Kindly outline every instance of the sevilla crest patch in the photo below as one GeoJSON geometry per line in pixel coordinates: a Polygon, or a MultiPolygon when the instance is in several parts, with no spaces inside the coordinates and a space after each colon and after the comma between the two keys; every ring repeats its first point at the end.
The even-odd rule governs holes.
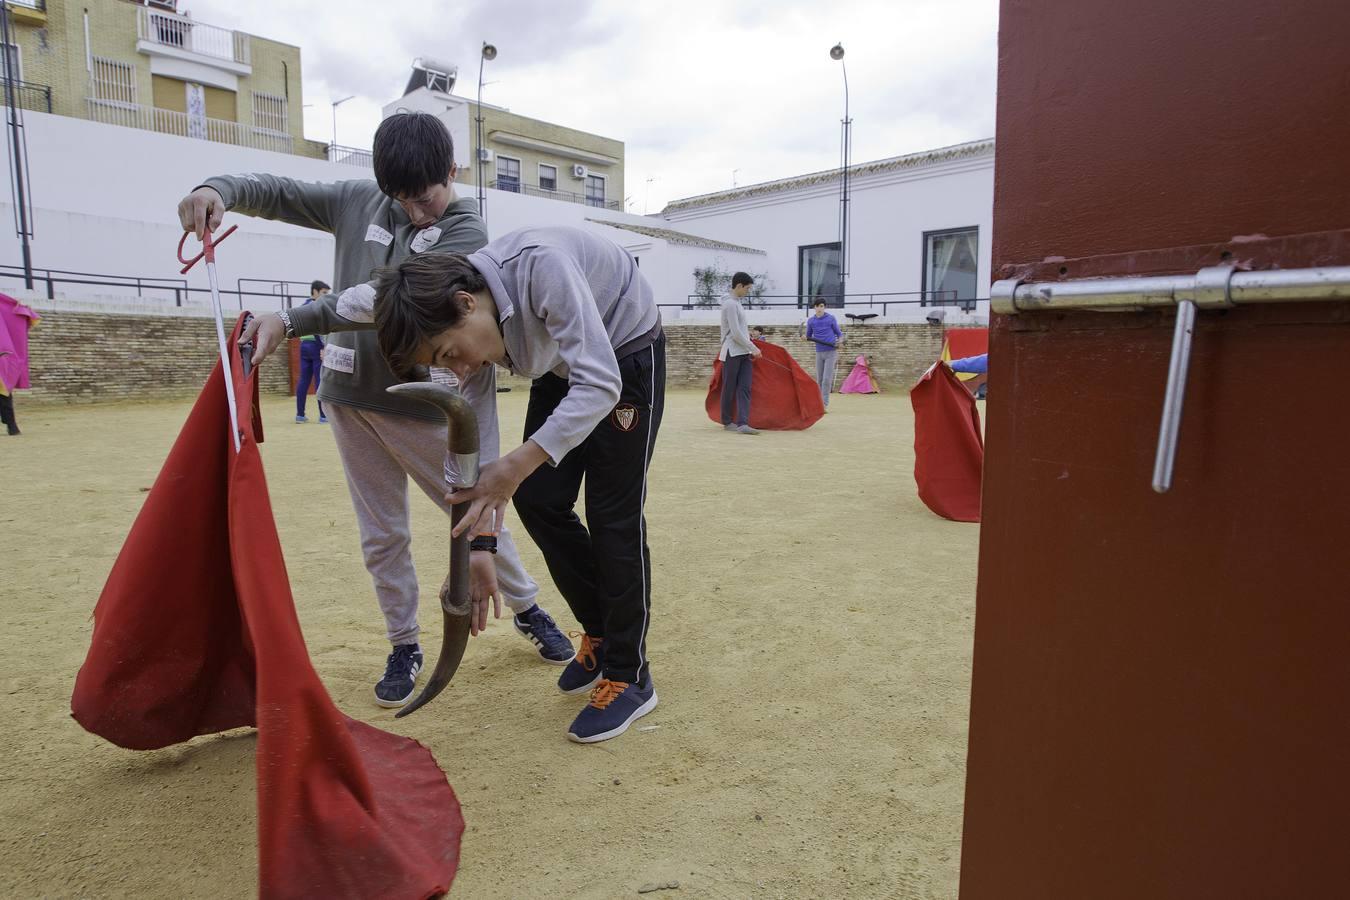
{"type": "Polygon", "coordinates": [[[611,420],[617,429],[624,432],[631,432],[638,424],[639,416],[637,408],[633,404],[623,403],[616,406],[611,415],[611,420]]]}

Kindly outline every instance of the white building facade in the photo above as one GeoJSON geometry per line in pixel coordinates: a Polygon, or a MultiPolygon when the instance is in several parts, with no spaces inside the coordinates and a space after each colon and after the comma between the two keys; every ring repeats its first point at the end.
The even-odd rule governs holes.
{"type": "MultiPolygon", "coordinates": [[[[990,139],[850,167],[845,311],[864,312],[864,305],[892,320],[919,318],[920,302],[946,304],[961,300],[978,318],[987,320],[990,273],[994,151],[990,139]]],[[[661,215],[673,228],[765,251],[770,296],[790,306],[822,296],[832,305],[839,305],[841,172],[837,169],[670,202],[661,215]]]]}

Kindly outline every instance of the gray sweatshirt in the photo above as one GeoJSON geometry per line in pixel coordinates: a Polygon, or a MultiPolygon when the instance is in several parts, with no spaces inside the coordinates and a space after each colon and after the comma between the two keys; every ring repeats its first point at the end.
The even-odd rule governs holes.
{"type": "Polygon", "coordinates": [[[568,227],[532,227],[512,232],[469,255],[469,260],[486,279],[497,308],[508,359],[502,362],[515,374],[536,378],[551,372],[568,380],[569,392],[537,432],[529,435],[549,456],[554,465],[581,443],[620,400],[621,380],[616,353],[649,345],[660,332],[660,320],[652,289],[629,253],[612,241],[581,229],[568,227]]]}
{"type": "Polygon", "coordinates": [[[720,320],[721,342],[719,359],[724,361],[730,356],[739,356],[751,354],[754,349],[748,329],[747,319],[741,300],[734,295],[728,294],[720,303],[720,320]]]}
{"type": "MultiPolygon", "coordinates": [[[[616,353],[647,346],[660,334],[660,320],[652,289],[627,251],[606,238],[572,227],[536,227],[511,232],[468,256],[469,262],[483,275],[496,306],[507,357],[497,362],[516,374],[535,379],[551,372],[568,380],[568,394],[539,429],[529,436],[547,453],[553,466],[583,441],[619,401],[622,383],[616,353]]],[[[344,292],[325,327],[334,332],[373,328],[374,289],[363,283],[344,292]]],[[[495,403],[486,403],[487,368],[463,381],[460,388],[478,412],[480,431],[487,415],[495,416],[495,403]]]]}
{"type": "Polygon", "coordinates": [[[335,236],[334,293],[290,312],[295,334],[329,334],[318,398],[327,401],[430,420],[442,419],[442,414],[422,402],[386,393],[386,387],[399,382],[382,358],[373,331],[352,331],[353,325],[340,313],[352,304],[352,295],[345,290],[370,281],[374,267],[396,264],[413,253],[432,251],[470,253],[487,243],[487,230],[473,199],[454,200],[437,223],[424,229],[415,228],[399,204],[382,193],[374,181],[356,180],[332,183],[311,183],[262,173],[208,178],[204,184],[220,192],[228,210],[330,232],[335,236]]]}

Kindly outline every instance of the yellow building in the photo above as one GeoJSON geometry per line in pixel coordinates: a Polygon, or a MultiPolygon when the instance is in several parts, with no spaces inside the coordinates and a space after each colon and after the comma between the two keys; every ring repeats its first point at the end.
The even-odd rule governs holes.
{"type": "MultiPolygon", "coordinates": [[[[534,119],[485,104],[482,108],[482,152],[477,154],[483,164],[482,172],[485,185],[495,189],[581,203],[597,207],[622,210],[624,195],[624,144],[620,141],[534,119]]],[[[476,168],[472,165],[462,169],[456,181],[475,185],[476,168]]],[[[477,104],[470,102],[467,107],[477,147],[477,104]]]]}
{"type": "Polygon", "coordinates": [[[26,109],[250,147],[322,158],[326,145],[304,139],[300,48],[200,21],[178,12],[176,0],[8,0],[10,15],[9,65],[14,73],[18,105],[26,109]]]}

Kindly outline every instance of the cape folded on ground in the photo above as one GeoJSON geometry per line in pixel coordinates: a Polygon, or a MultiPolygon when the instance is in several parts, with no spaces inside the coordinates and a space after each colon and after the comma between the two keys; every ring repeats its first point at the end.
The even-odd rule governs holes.
{"type": "Polygon", "coordinates": [[[980,500],[983,454],[982,434],[975,400],[945,363],[939,361],[929,368],[910,391],[915,417],[915,478],[921,500],[937,515],[956,521],[980,522],[980,500]]]}
{"type": "MultiPolygon", "coordinates": [[[[805,430],[825,415],[818,385],[796,362],[784,347],[763,341],[756,341],[755,346],[761,350],[761,357],[752,362],[753,375],[749,424],[755,428],[765,430],[805,430]]],[[[720,423],[722,371],[722,362],[715,359],[712,378],[705,403],[706,412],[712,421],[720,423]]]]}
{"type": "Polygon", "coordinates": [[[840,387],[839,393],[855,393],[866,394],[879,393],[879,389],[873,377],[865,355],[858,355],[855,360],[853,368],[840,387]]]}
{"type": "Polygon", "coordinates": [[[336,709],[311,665],[296,615],[257,444],[262,440],[257,377],[243,377],[237,342],[243,315],[231,339],[232,376],[240,410],[241,449],[236,455],[230,433],[223,369],[217,362],[139,513],[95,608],[93,641],[72,696],[72,714],[85,729],[127,749],[155,749],[232,728],[256,725],[259,891],[263,898],[428,898],[448,891],[456,871],[463,823],[456,797],[429,751],[416,742],[352,720],[336,709]]]}

